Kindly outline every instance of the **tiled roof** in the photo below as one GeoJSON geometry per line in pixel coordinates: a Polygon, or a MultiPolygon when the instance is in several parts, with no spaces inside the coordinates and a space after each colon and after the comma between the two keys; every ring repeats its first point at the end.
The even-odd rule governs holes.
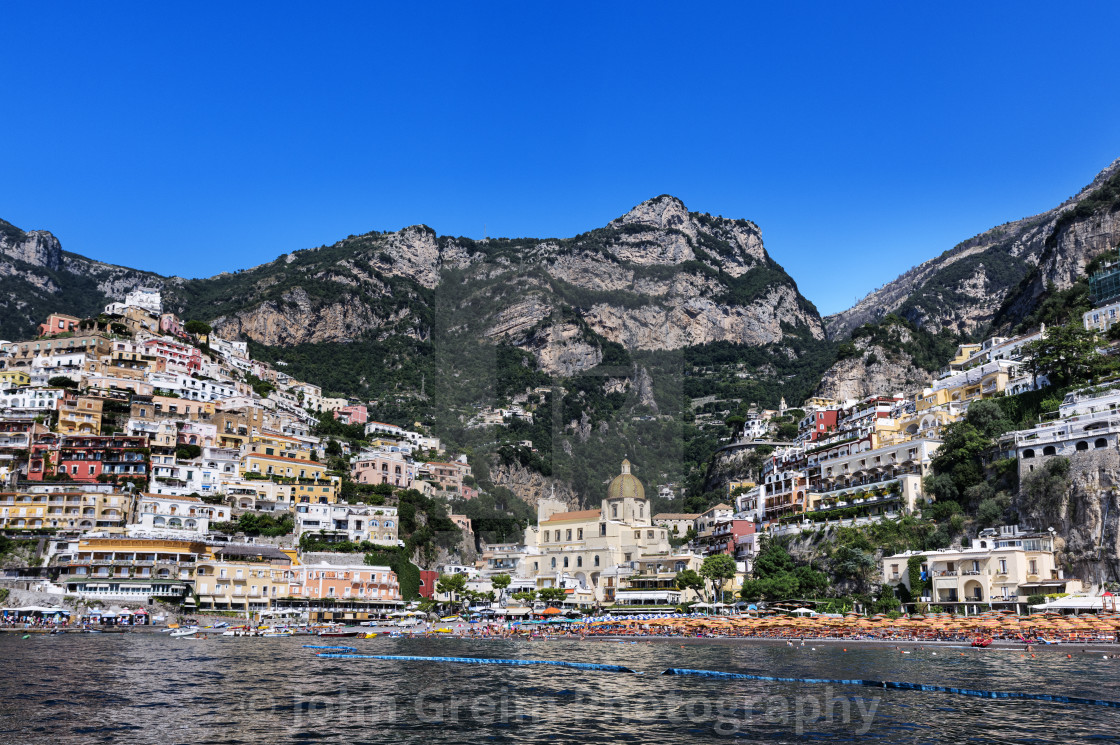
{"type": "Polygon", "coordinates": [[[554,514],[543,522],[550,522],[597,519],[601,516],[600,510],[596,509],[558,513],[554,514]]]}

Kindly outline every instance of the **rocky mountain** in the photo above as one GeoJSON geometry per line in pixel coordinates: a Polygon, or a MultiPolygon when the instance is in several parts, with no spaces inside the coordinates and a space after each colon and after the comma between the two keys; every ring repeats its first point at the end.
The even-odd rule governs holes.
{"type": "Polygon", "coordinates": [[[1091,262],[1120,245],[1120,158],[1102,171],[1076,196],[1045,213],[997,226],[906,272],[845,311],[824,319],[829,338],[839,341],[850,339],[850,345],[841,345],[838,361],[824,374],[817,393],[842,398],[866,396],[879,390],[915,394],[952,351],[952,340],[1022,332],[1043,322],[1064,322],[1069,315],[1078,313],[1077,301],[1085,300],[1087,270],[1091,262]],[[887,352],[874,346],[872,336],[881,339],[883,325],[908,335],[921,328],[922,336],[903,343],[889,343],[887,352]],[[1065,307],[1059,313],[1039,314],[1046,302],[1065,307]],[[897,317],[911,326],[908,332],[889,319],[897,317]]]}
{"type": "Polygon", "coordinates": [[[0,246],[0,302],[15,311],[1,328],[9,336],[27,335],[50,309],[86,315],[133,286],[144,284],[163,288],[165,305],[186,317],[210,321],[222,334],[272,348],[406,339],[414,347],[455,336],[509,344],[532,352],[540,369],[550,374],[570,375],[602,363],[605,345],[616,344],[628,350],[672,350],[715,342],[778,347],[791,335],[803,341],[824,342],[824,327],[814,307],[798,291],[794,282],[766,253],[756,224],[689,212],[677,198],[662,196],[643,203],[602,228],[567,239],[470,239],[441,236],[424,226],[352,236],[332,245],[290,253],[251,269],[200,279],[166,277],[105,264],[61,251],[58,240],[45,231],[24,232],[6,223],[0,246]]]}
{"type": "Polygon", "coordinates": [[[36,325],[44,320],[49,313],[56,311],[82,316],[96,314],[106,303],[139,285],[163,285],[163,278],[150,273],[104,263],[63,251],[59,240],[49,232],[37,230],[26,232],[0,219],[0,338],[9,339],[25,338],[33,333],[36,325]]]}
{"type": "Polygon", "coordinates": [[[947,329],[959,334],[980,335],[997,324],[1007,324],[1021,319],[1050,283],[1060,290],[1075,282],[1093,256],[1116,246],[1120,233],[1116,209],[1120,204],[1120,158],[1104,169],[1080,193],[1049,211],[998,226],[965,241],[937,257],[914,268],[870,294],[847,310],[824,319],[830,339],[844,339],[860,326],[894,313],[931,330],[947,329]]]}

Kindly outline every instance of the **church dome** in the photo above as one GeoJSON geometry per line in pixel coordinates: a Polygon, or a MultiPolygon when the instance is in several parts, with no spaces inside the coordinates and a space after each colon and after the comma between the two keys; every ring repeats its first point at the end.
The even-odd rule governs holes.
{"type": "Polygon", "coordinates": [[[607,499],[631,498],[636,499],[645,499],[644,487],[640,481],[630,473],[631,463],[627,460],[623,460],[621,473],[612,480],[608,486],[607,499]]]}

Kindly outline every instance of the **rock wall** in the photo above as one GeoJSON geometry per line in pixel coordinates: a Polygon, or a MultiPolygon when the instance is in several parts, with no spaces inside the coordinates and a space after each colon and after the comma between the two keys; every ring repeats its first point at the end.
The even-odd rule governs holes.
{"type": "MultiPolygon", "coordinates": [[[[1069,487],[1054,504],[1033,503],[1024,489],[1019,492],[1015,505],[1021,515],[1043,530],[1053,527],[1057,537],[1058,558],[1068,577],[1078,577],[1091,586],[1100,582],[1120,582],[1120,452],[1113,448],[1082,451],[1070,454],[1069,487]]],[[[1029,474],[1030,465],[1037,471],[1054,457],[1040,456],[1020,463],[1021,479],[1029,474]]]]}
{"type": "Polygon", "coordinates": [[[490,470],[491,480],[495,486],[501,486],[509,489],[519,498],[535,509],[542,498],[554,498],[564,503],[571,510],[581,509],[581,500],[568,483],[544,476],[537,472],[525,468],[516,463],[509,465],[499,463],[492,466],[490,470]]]}
{"type": "MultiPolygon", "coordinates": [[[[860,399],[876,394],[891,395],[898,394],[908,397],[920,392],[932,379],[934,374],[915,366],[909,355],[902,351],[893,352],[872,343],[865,336],[852,341],[859,355],[838,361],[825,371],[815,395],[839,400],[860,399]]],[[[906,328],[894,324],[891,328],[901,343],[909,342],[911,335],[906,328]]]]}

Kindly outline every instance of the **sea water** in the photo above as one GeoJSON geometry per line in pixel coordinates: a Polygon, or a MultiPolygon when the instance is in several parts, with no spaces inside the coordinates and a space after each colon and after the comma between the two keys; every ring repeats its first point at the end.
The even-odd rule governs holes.
{"type": "Polygon", "coordinates": [[[0,743],[167,743],[231,745],[265,743],[697,743],[728,742],[1053,743],[1120,741],[1120,710],[1096,706],[994,699],[832,684],[710,679],[659,675],[668,666],[797,678],[894,680],[973,689],[1054,694],[1120,701],[1120,660],[1103,659],[1111,647],[1061,646],[1034,651],[899,645],[785,644],[584,641],[564,640],[545,642],[386,638],[347,640],[360,654],[562,660],[624,666],[637,674],[543,666],[493,666],[431,661],[323,658],[304,646],[312,637],[173,639],[164,634],[0,635],[0,743]]]}

